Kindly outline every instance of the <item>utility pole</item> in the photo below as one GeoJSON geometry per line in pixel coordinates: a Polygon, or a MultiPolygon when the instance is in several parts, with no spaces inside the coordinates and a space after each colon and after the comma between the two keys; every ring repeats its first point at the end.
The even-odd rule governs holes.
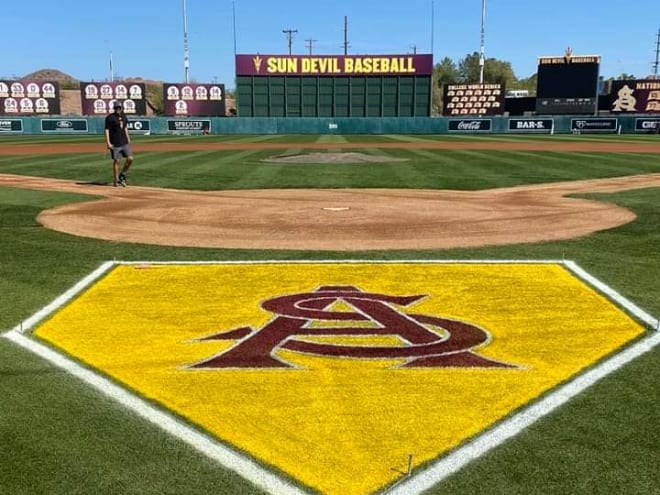
{"type": "Polygon", "coordinates": [[[658,71],[660,67],[660,30],[659,28],[657,35],[656,48],[655,57],[655,61],[653,65],[654,78],[658,80],[658,71]]]}
{"type": "Polygon", "coordinates": [[[292,51],[293,35],[297,33],[299,31],[291,29],[287,29],[282,31],[287,37],[288,39],[288,45],[289,55],[292,55],[292,51]]]}
{"type": "Polygon", "coordinates": [[[347,16],[344,16],[344,44],[343,42],[344,54],[345,56],[348,55],[348,49],[349,45],[348,38],[348,20],[347,16]]]}
{"type": "Polygon", "coordinates": [[[313,43],[317,41],[318,40],[312,39],[308,39],[306,40],[310,56],[312,55],[313,43]]]}
{"type": "Polygon", "coordinates": [[[480,64],[480,83],[483,84],[484,82],[485,52],[485,27],[486,5],[486,0],[482,0],[481,32],[480,53],[479,66],[480,64]]]}
{"type": "Polygon", "coordinates": [[[412,45],[411,47],[413,51],[413,55],[416,55],[417,53],[417,47],[416,45],[412,45]]]}

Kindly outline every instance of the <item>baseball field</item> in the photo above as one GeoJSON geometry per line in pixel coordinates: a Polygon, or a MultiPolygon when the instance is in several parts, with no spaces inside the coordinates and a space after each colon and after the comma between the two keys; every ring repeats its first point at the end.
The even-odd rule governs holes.
{"type": "Polygon", "coordinates": [[[100,137],[0,136],[0,335],[0,481],[0,494],[192,494],[313,493],[369,495],[379,493],[483,494],[658,493],[660,422],[659,328],[660,300],[660,142],[656,136],[364,136],[135,136],[135,162],[126,188],[110,188],[110,162],[100,137]]]}

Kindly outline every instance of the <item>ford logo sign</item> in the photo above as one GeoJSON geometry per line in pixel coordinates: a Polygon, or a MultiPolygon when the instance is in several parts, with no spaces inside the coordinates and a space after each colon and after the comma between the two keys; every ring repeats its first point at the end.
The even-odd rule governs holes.
{"type": "Polygon", "coordinates": [[[56,125],[59,128],[71,128],[73,127],[73,123],[71,121],[65,120],[60,120],[62,121],[58,121],[56,125]]]}

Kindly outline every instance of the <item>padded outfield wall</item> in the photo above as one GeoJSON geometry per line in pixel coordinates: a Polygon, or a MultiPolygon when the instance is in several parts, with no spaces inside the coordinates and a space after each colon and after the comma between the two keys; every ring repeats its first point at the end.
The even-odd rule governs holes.
{"type": "MultiPolygon", "coordinates": [[[[605,134],[620,133],[633,133],[646,134],[657,133],[660,129],[660,116],[638,115],[618,115],[597,117],[571,116],[507,117],[474,118],[389,117],[381,118],[259,118],[224,117],[220,118],[170,118],[166,117],[150,118],[130,118],[131,133],[139,134],[213,134],[218,135],[287,134],[498,134],[601,133],[605,134]]],[[[22,134],[69,135],[104,134],[104,117],[42,117],[0,117],[0,136],[22,134]]]]}

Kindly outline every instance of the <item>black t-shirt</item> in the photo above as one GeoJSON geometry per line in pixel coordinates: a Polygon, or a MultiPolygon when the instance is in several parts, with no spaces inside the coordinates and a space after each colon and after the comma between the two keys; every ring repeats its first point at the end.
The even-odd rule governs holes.
{"type": "Polygon", "coordinates": [[[126,129],[128,122],[126,116],[122,114],[112,113],[105,118],[105,129],[109,131],[109,139],[112,146],[119,147],[128,144],[127,130],[126,129]]]}

